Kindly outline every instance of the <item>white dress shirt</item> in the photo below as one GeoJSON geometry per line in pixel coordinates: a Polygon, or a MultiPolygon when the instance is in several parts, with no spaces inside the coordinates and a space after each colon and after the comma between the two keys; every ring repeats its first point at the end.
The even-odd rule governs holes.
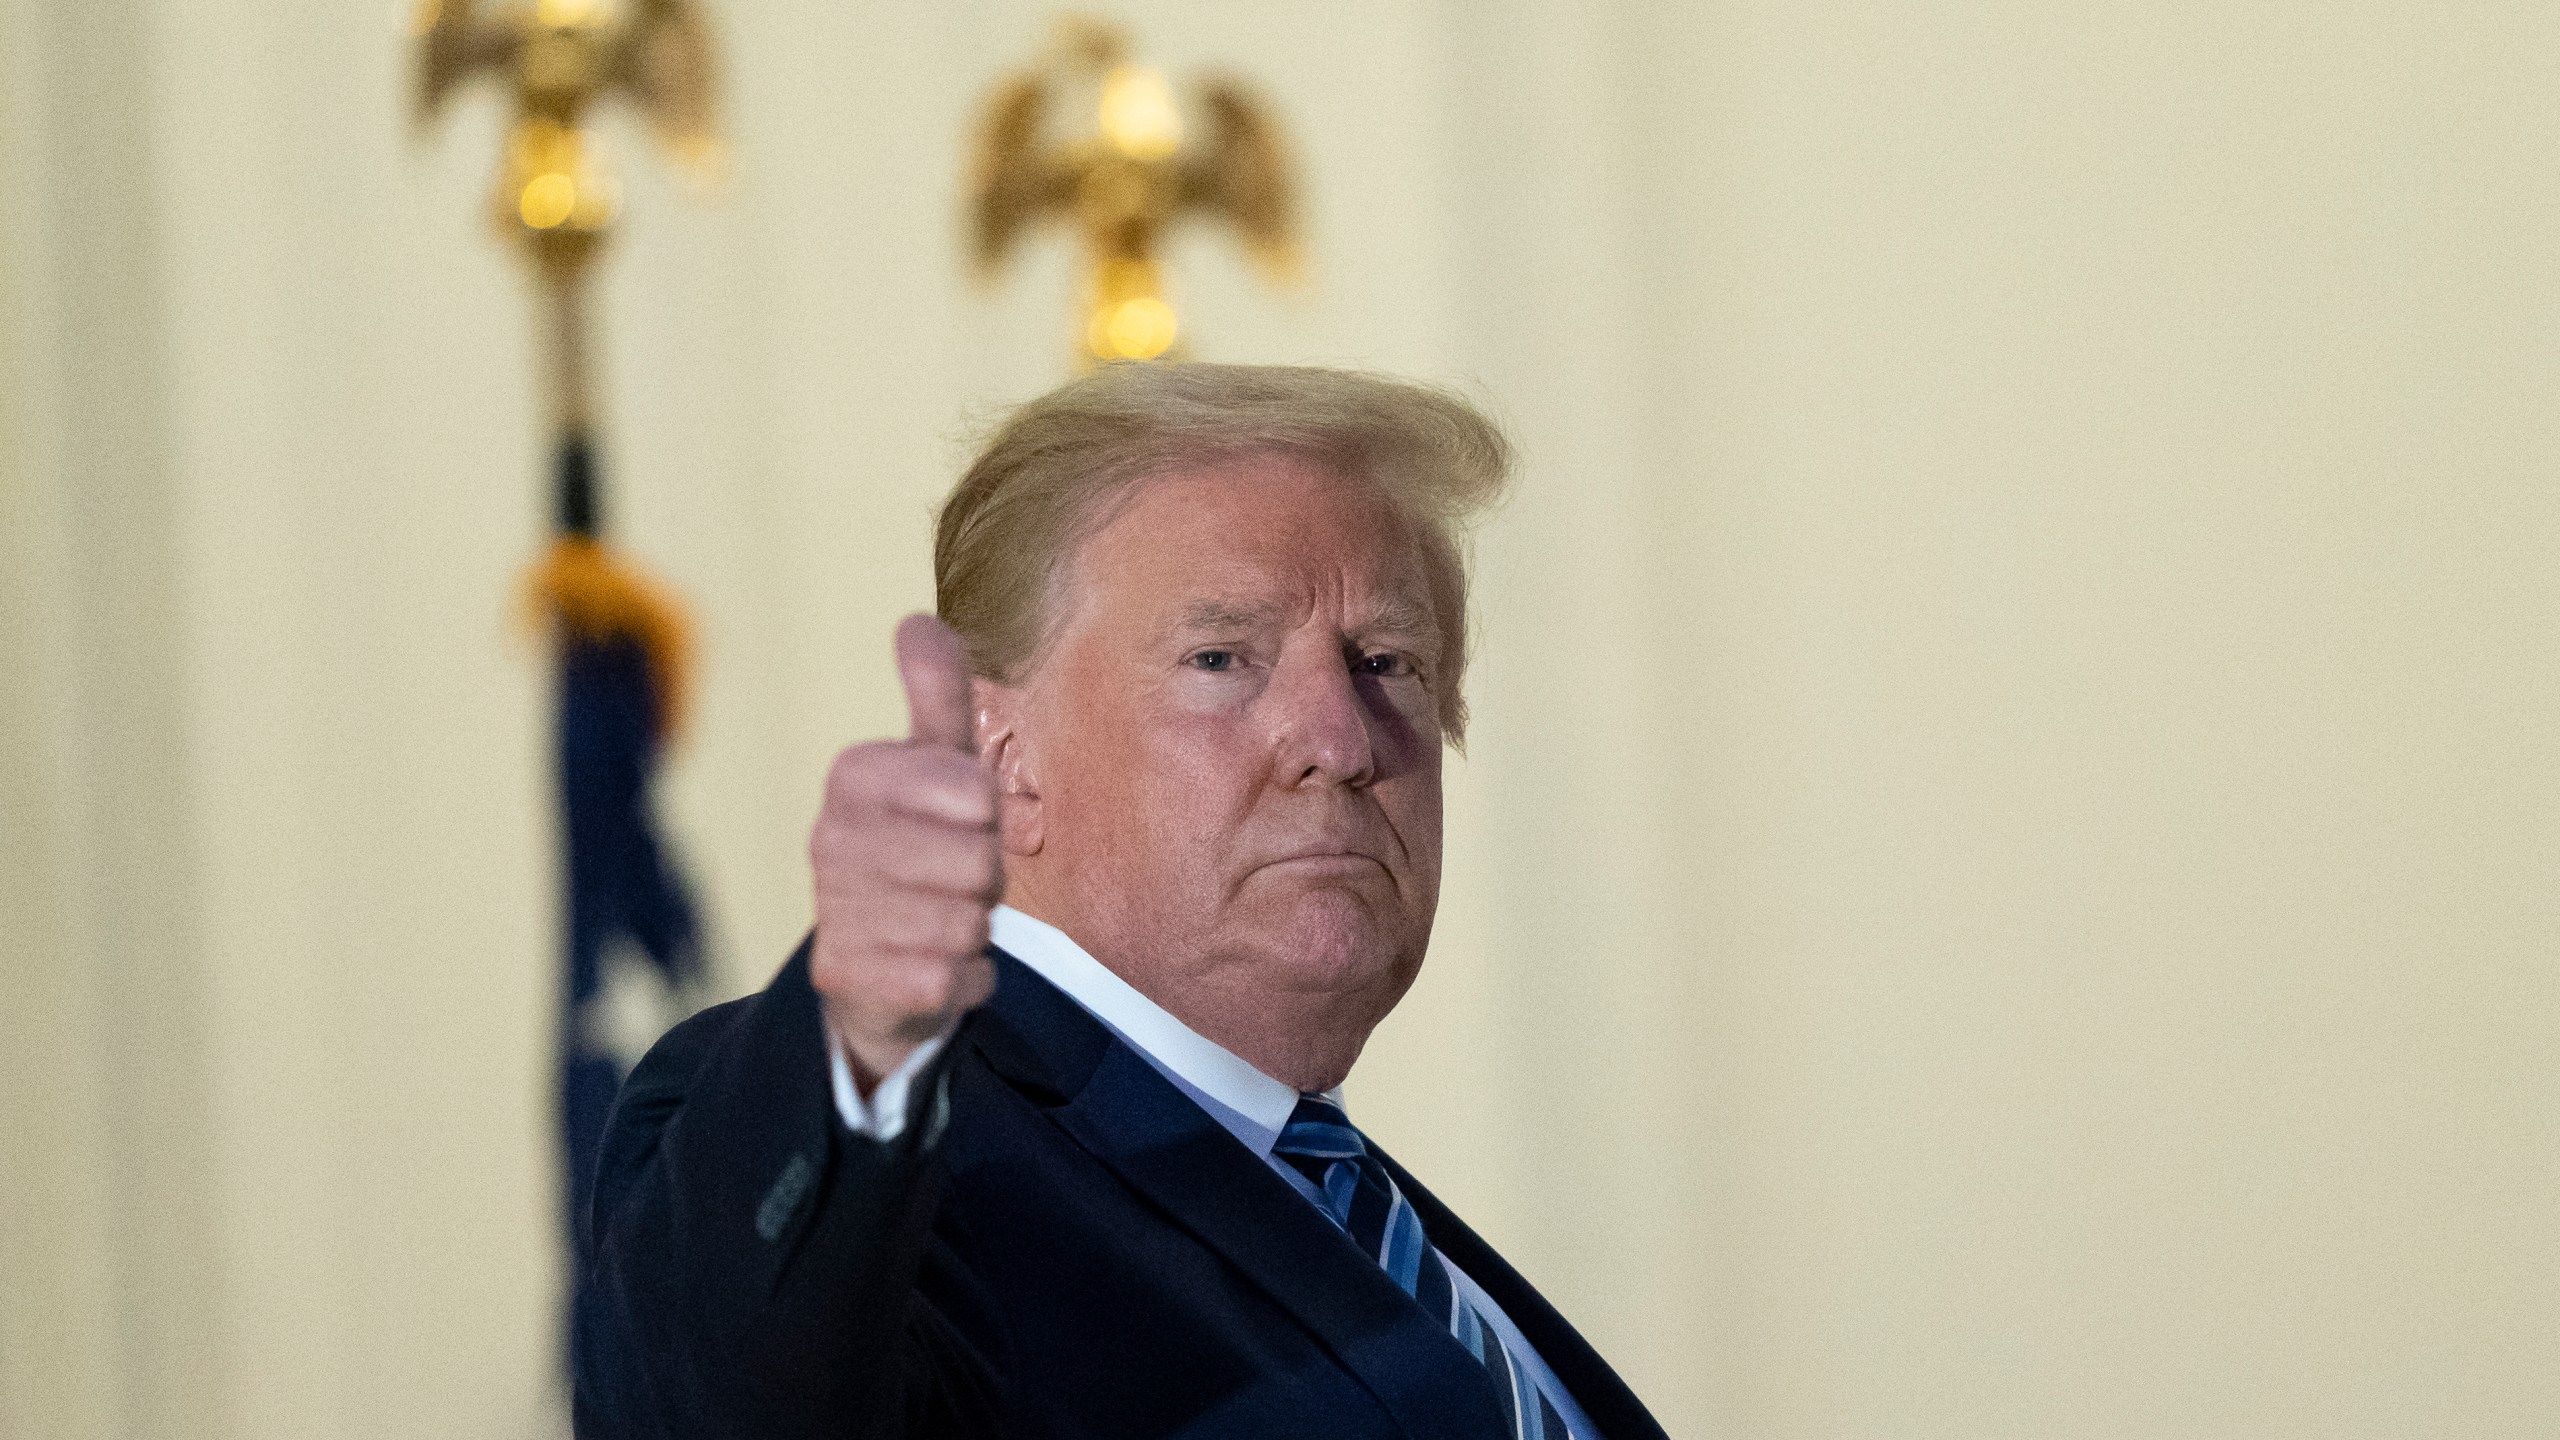
{"type": "MultiPolygon", "coordinates": [[[[1312,1204],[1322,1205],[1320,1191],[1290,1163],[1273,1152],[1300,1093],[1193,1030],[1091,956],[1061,930],[1008,906],[997,906],[991,918],[992,943],[1057,986],[1199,1106],[1312,1204]]],[[[912,1083],[949,1039],[948,1032],[920,1046],[884,1079],[866,1103],[855,1085],[840,1044],[830,1043],[831,1080],[837,1108],[849,1129],[886,1141],[903,1131],[912,1083]]],[[[1563,1416],[1573,1440],[1600,1440],[1586,1414],[1497,1303],[1453,1262],[1441,1257],[1454,1287],[1473,1306],[1563,1416]]],[[[1339,1089],[1325,1096],[1340,1104],[1339,1089]]]]}

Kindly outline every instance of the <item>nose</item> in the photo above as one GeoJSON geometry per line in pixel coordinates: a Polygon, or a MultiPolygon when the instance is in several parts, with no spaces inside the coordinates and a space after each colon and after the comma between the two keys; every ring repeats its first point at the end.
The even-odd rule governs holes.
{"type": "Polygon", "coordinates": [[[1261,699],[1269,718],[1278,774],[1284,784],[1365,786],[1376,778],[1377,754],[1372,717],[1352,674],[1352,658],[1336,647],[1304,646],[1283,657],[1261,699]]]}

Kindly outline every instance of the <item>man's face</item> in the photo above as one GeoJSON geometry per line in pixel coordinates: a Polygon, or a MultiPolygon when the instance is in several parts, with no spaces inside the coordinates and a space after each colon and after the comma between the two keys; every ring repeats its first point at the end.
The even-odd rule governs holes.
{"type": "Polygon", "coordinates": [[[1435,715],[1441,645],[1412,534],[1374,494],[1305,459],[1262,455],[1147,481],[1071,560],[1052,646],[1014,698],[1009,774],[1031,795],[1007,806],[1013,902],[1055,923],[1188,1023],[1278,1073],[1251,1051],[1290,1027],[1348,1030],[1349,1056],[1411,983],[1423,959],[1437,897],[1441,840],[1441,740],[1435,715]]]}

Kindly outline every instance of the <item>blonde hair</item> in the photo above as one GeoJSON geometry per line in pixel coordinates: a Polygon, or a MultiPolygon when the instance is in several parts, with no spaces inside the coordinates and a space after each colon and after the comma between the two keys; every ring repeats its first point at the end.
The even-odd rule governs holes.
{"type": "Polygon", "coordinates": [[[1462,686],[1467,655],[1465,527],[1498,500],[1509,478],[1510,446],[1499,429],[1464,400],[1417,383],[1327,368],[1126,362],[1107,365],[1014,410],[997,425],[940,510],[934,553],[938,613],[962,638],[976,674],[1016,684],[1042,653],[1055,617],[1055,592],[1068,558],[1134,486],[1178,469],[1274,452],[1304,458],[1371,487],[1414,530],[1442,647],[1436,695],[1440,728],[1452,745],[1462,741],[1466,715],[1462,686]]]}

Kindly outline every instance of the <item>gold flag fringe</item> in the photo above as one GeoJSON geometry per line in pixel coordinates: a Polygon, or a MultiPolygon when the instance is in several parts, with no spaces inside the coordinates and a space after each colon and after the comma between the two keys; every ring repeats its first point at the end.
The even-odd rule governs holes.
{"type": "Polygon", "coordinates": [[[532,570],[525,583],[525,615],[529,625],[567,637],[606,641],[622,635],[636,640],[648,660],[655,683],[657,736],[663,744],[678,735],[691,697],[693,650],[692,622],[672,591],[602,544],[588,537],[566,536],[555,541],[547,555],[532,570]]]}

